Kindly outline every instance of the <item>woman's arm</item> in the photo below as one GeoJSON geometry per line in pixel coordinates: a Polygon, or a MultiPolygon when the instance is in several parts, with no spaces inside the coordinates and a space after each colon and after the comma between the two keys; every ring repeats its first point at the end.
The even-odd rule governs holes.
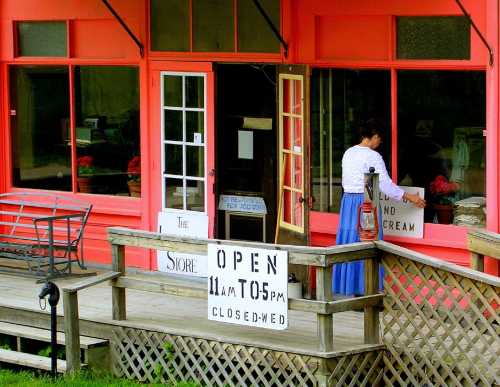
{"type": "Polygon", "coordinates": [[[421,208],[425,207],[426,203],[424,199],[420,198],[418,194],[411,194],[404,192],[405,191],[391,181],[392,180],[388,174],[385,164],[380,154],[374,151],[375,155],[374,165],[375,171],[379,173],[379,182],[380,190],[388,196],[396,200],[406,200],[418,207],[421,208]]]}

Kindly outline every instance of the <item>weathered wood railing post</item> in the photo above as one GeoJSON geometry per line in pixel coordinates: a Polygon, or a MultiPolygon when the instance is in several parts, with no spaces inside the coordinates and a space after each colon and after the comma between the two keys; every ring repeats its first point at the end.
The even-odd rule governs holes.
{"type": "MultiPolygon", "coordinates": [[[[332,313],[326,314],[317,313],[317,318],[319,342],[319,347],[320,351],[329,352],[333,350],[333,317],[332,313]]],[[[322,301],[332,301],[332,265],[325,267],[316,267],[316,299],[322,301]]]]}
{"type": "Polygon", "coordinates": [[[78,305],[78,296],[76,291],[68,291],[63,289],[64,326],[65,332],[65,343],[66,351],[67,373],[75,373],[79,371],[81,367],[80,352],[79,316],[78,305]]]}
{"type": "MultiPolygon", "coordinates": [[[[376,344],[380,342],[379,330],[380,324],[378,306],[364,306],[364,340],[365,344],[376,344]]],[[[370,259],[365,259],[364,264],[365,296],[378,294],[379,286],[379,258],[372,258],[370,259]]],[[[373,174],[372,197],[370,197],[365,184],[364,201],[372,201],[372,205],[378,216],[377,217],[379,221],[381,221],[379,203],[379,177],[378,173],[373,174]]],[[[379,235],[377,229],[377,234],[375,238],[378,239],[379,235]]],[[[383,225],[379,223],[378,225],[380,229],[383,225]]],[[[368,174],[364,174],[366,179],[368,174]]]]}
{"type": "MultiPolygon", "coordinates": [[[[126,289],[114,286],[116,281],[112,281],[112,318],[115,320],[126,320],[126,289]]],[[[125,246],[121,245],[112,244],[112,269],[114,272],[118,272],[124,275],[125,273],[125,246]]]]}
{"type": "Polygon", "coordinates": [[[467,239],[468,247],[470,253],[470,265],[472,269],[482,272],[484,272],[484,266],[485,256],[495,259],[500,260],[500,234],[480,229],[472,229],[468,231],[467,239]]]}

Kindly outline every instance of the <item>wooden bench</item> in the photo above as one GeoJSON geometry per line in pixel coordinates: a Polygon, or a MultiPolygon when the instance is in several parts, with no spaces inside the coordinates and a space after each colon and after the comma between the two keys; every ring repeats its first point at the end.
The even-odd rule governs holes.
{"type": "Polygon", "coordinates": [[[471,268],[478,271],[484,272],[484,258],[485,256],[500,260],[500,234],[484,230],[473,229],[475,230],[469,230],[467,235],[468,249],[471,255],[471,268]]]}
{"type": "MultiPolygon", "coordinates": [[[[0,352],[0,362],[20,365],[45,370],[50,370],[50,358],[24,352],[32,342],[36,342],[51,343],[51,334],[49,330],[37,328],[29,326],[0,322],[0,337],[10,337],[16,341],[16,350],[4,349],[0,352]]],[[[80,355],[83,361],[83,366],[89,368],[109,371],[110,367],[109,358],[109,341],[102,339],[85,336],[80,336],[80,355]]],[[[57,344],[65,346],[65,334],[61,332],[57,332],[57,344]]],[[[58,372],[66,372],[66,361],[58,360],[58,372]]]]}
{"type": "MultiPolygon", "coordinates": [[[[0,257],[10,259],[23,261],[27,264],[28,274],[50,278],[72,273],[72,263],[76,262],[80,268],[85,269],[82,238],[87,221],[92,208],[91,205],[65,196],[41,193],[6,193],[0,195],[0,257]]],[[[21,273],[26,271],[15,267],[4,265],[4,271],[21,273]]]]}

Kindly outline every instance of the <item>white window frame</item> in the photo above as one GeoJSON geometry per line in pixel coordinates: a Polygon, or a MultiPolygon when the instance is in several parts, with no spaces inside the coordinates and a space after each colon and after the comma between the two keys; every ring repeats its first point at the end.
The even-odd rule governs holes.
{"type": "Polygon", "coordinates": [[[167,212],[189,213],[196,214],[208,214],[207,206],[208,202],[207,197],[207,157],[208,159],[207,150],[207,74],[198,72],[176,72],[162,71],[160,74],[160,81],[161,85],[160,89],[161,95],[160,99],[161,103],[160,109],[161,113],[161,175],[162,211],[167,212]],[[204,112],[204,133],[203,144],[201,145],[186,141],[186,113],[187,111],[204,112]],[[186,77],[203,77],[204,99],[204,104],[203,108],[186,108],[185,81],[186,77]],[[186,145],[203,147],[204,151],[204,177],[186,176],[186,145]],[[183,137],[182,141],[165,140],[165,110],[178,111],[182,111],[183,115],[183,137]],[[182,76],[182,107],[165,106],[164,80],[165,76],[182,76]],[[171,178],[182,179],[183,183],[183,209],[179,209],[166,207],[166,179],[171,178]],[[165,173],[166,160],[165,153],[165,147],[167,144],[176,145],[181,145],[183,156],[182,175],[176,175],[165,173]],[[187,210],[187,180],[192,181],[203,181],[204,185],[204,211],[187,210]]]}

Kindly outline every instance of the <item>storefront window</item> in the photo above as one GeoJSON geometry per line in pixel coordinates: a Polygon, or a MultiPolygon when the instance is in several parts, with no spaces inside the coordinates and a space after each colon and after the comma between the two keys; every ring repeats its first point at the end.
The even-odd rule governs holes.
{"type": "MultiPolygon", "coordinates": [[[[140,184],[140,160],[137,159],[139,155],[139,90],[138,69],[132,67],[100,66],[76,66],[75,71],[76,133],[76,140],[78,167],[78,180],[91,178],[91,193],[126,196],[136,191],[128,187],[140,184]],[[86,169],[81,167],[82,160],[87,160],[92,165],[86,169]]],[[[78,187],[81,192],[83,187],[78,187]]]]}
{"type": "Polygon", "coordinates": [[[17,187],[71,191],[71,152],[68,146],[69,122],[69,80],[68,69],[64,67],[40,66],[16,66],[10,68],[10,91],[11,105],[10,116],[12,139],[13,184],[17,187]]]}
{"type": "Polygon", "coordinates": [[[209,51],[213,52],[228,51],[234,51],[234,35],[233,0],[193,0],[193,39],[194,51],[209,51]]]}
{"type": "Polygon", "coordinates": [[[75,139],[72,138],[70,124],[70,93],[69,82],[70,76],[68,67],[42,66],[13,66],[10,71],[11,127],[12,131],[13,183],[16,187],[130,196],[140,196],[139,115],[139,85],[137,68],[108,66],[74,66],[75,91],[75,139]],[[73,139],[76,146],[74,153],[76,163],[73,169],[77,171],[77,186],[72,186],[72,150],[73,139]]]}
{"type": "Polygon", "coordinates": [[[167,1],[161,0],[151,0],[150,7],[150,25],[151,47],[152,51],[190,51],[189,13],[189,2],[186,0],[171,0],[167,1]]]}
{"type": "Polygon", "coordinates": [[[163,76],[163,118],[162,122],[163,130],[163,148],[164,208],[182,210],[205,212],[205,116],[206,112],[205,103],[205,79],[203,75],[166,73],[163,76]]]}
{"type": "MultiPolygon", "coordinates": [[[[237,1],[238,11],[238,50],[242,52],[272,52],[279,53],[280,43],[252,1],[237,1]]],[[[280,26],[280,2],[275,0],[260,0],[260,3],[266,11],[277,28],[280,26]]]]}
{"type": "Polygon", "coordinates": [[[361,71],[337,69],[316,69],[312,71],[311,88],[311,106],[312,166],[312,194],[315,199],[313,210],[339,213],[342,192],[341,179],[341,162],[344,151],[359,141],[357,124],[362,121],[373,118],[381,122],[384,135],[383,142],[378,150],[382,155],[390,171],[391,128],[390,123],[391,102],[390,93],[390,71],[361,71]]]}
{"type": "Polygon", "coordinates": [[[34,22],[16,22],[17,30],[18,49],[17,56],[44,57],[63,57],[67,56],[67,25],[65,21],[58,22],[58,21],[38,21],[34,22]]]}
{"type": "MultiPolygon", "coordinates": [[[[242,1],[230,0],[174,0],[167,1],[161,0],[151,0],[150,7],[150,25],[151,47],[152,51],[183,51],[206,52],[248,52],[279,53],[280,44],[270,27],[253,2],[249,0],[242,1]]],[[[280,29],[280,0],[262,0],[259,2],[278,30],[280,29]]]]}
{"type": "Polygon", "coordinates": [[[400,71],[397,76],[398,88],[398,168],[399,184],[410,186],[424,187],[428,204],[425,210],[425,221],[436,223],[452,223],[460,225],[485,226],[485,140],[484,135],[486,114],[485,73],[476,71],[400,71]]]}
{"type": "Polygon", "coordinates": [[[397,59],[470,59],[470,23],[465,16],[431,16],[408,17],[397,17],[396,21],[397,49],[397,59]]]}

